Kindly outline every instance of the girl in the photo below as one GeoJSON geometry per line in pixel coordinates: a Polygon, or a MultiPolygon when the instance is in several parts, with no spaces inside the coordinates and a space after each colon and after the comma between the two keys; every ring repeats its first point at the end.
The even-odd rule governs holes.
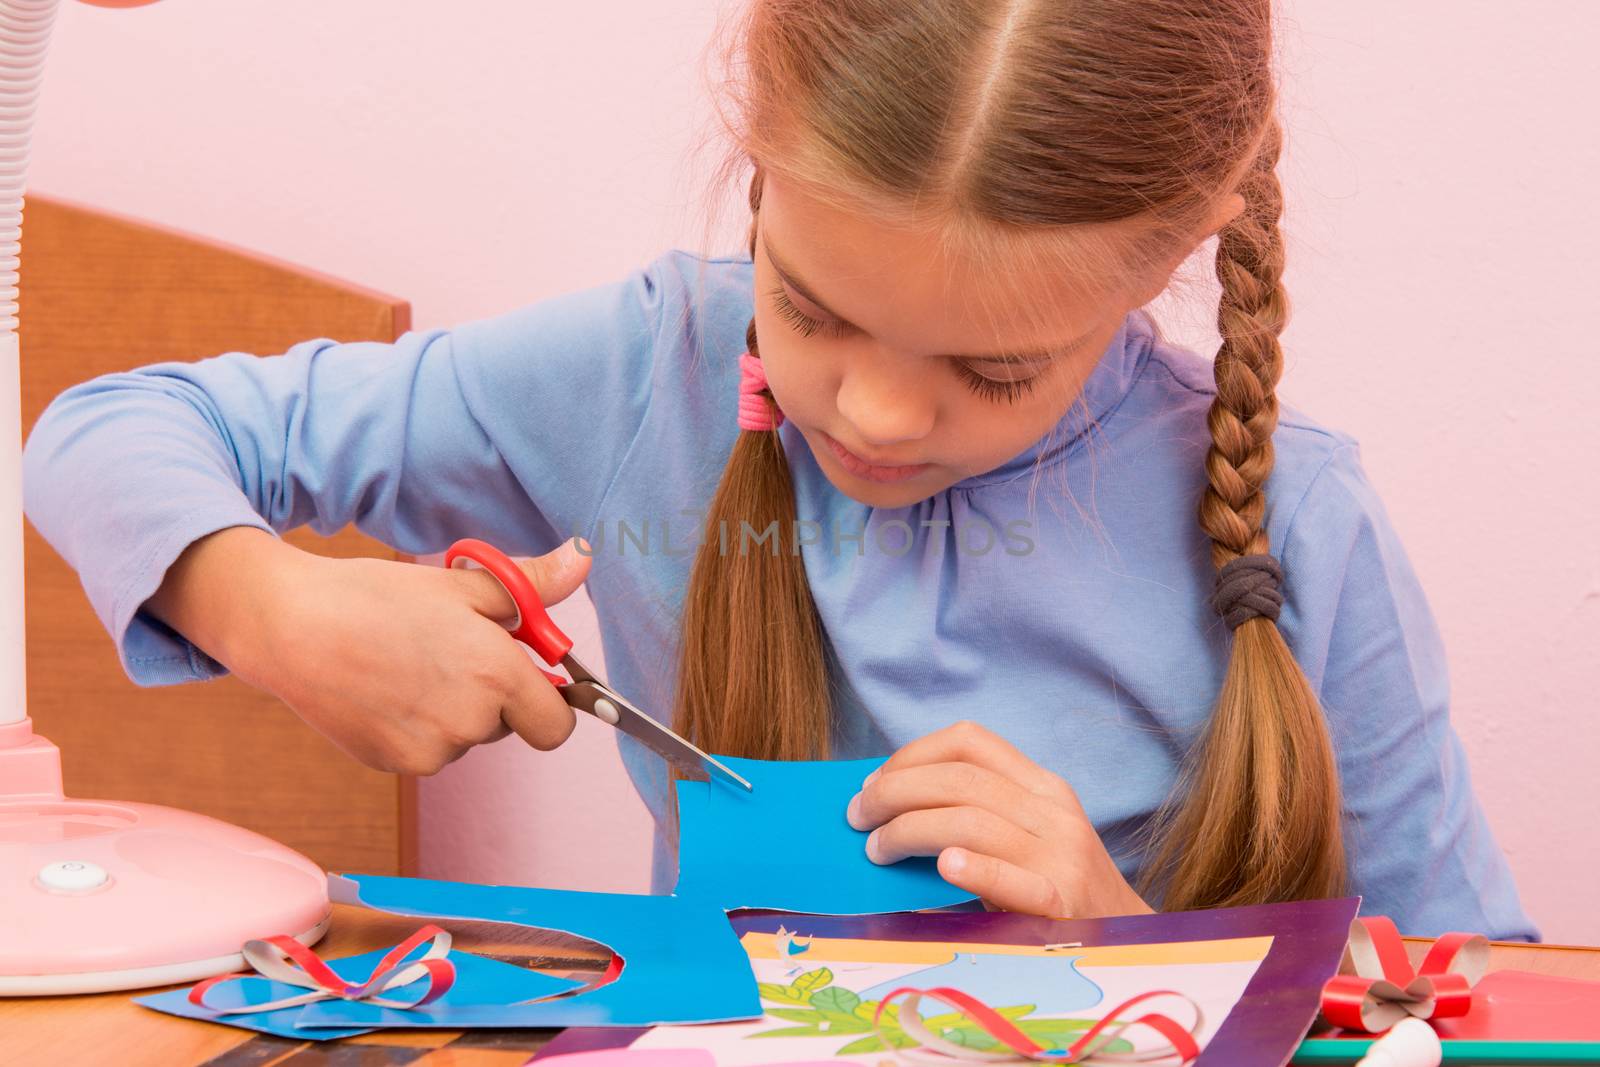
{"type": "MultiPolygon", "coordinates": [[[[310,341],[267,360],[236,354],[97,379],[61,396],[27,446],[29,514],[79,571],[134,680],[148,685],[237,671],[371,765],[421,774],[511,730],[542,749],[564,741],[573,715],[497,623],[510,606],[484,574],[300,554],[271,535],[304,522],[327,532],[350,522],[408,553],[432,553],[469,534],[524,552],[547,600],[589,582],[613,683],[715,752],[780,759],[893,754],[844,812],[877,862],[933,854],[944,876],[999,908],[1075,916],[1239,904],[1355,891],[1410,932],[1535,936],[1474,797],[1448,712],[1442,648],[1420,589],[1359,464],[1355,443],[1277,405],[1285,298],[1267,0],[1107,0],[1089,5],[1007,0],[757,0],[737,29],[729,114],[738,163],[750,163],[750,256],[703,260],[672,252],[621,282],[455,329],[412,332],[393,345],[310,341]],[[1213,234],[1222,293],[1215,364],[1165,343],[1143,311],[1189,253],[1213,234]]],[[[623,741],[629,771],[662,821],[666,774],[654,757],[623,741]]],[[[658,884],[670,884],[670,855],[658,848],[658,884]]]]}

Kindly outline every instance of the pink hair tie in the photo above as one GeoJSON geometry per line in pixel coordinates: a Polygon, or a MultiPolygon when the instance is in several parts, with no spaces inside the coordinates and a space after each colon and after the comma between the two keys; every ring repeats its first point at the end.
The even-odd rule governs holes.
{"type": "Polygon", "coordinates": [[[741,373],[739,392],[738,425],[741,430],[769,431],[775,429],[783,423],[784,416],[775,403],[759,394],[768,387],[761,359],[746,351],[739,358],[741,373]]]}

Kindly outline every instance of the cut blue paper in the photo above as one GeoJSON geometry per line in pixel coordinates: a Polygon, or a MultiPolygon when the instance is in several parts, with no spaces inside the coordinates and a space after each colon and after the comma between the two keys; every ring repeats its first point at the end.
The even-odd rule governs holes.
{"type": "Polygon", "coordinates": [[[972,895],[942,880],[931,858],[917,858],[882,867],[865,855],[866,834],[849,826],[843,813],[862,780],[885,761],[771,762],[723,757],[726,763],[756,787],[749,793],[718,781],[679,783],[680,877],[674,896],[604,894],[369,876],[348,876],[329,879],[334,900],[449,923],[450,919],[492,921],[566,932],[607,945],[625,960],[621,977],[606,986],[538,1003],[518,1003],[508,992],[474,1001],[453,995],[424,1008],[397,1010],[354,1001],[325,1001],[305,1007],[296,1020],[298,1027],[625,1027],[759,1018],[762,1011],[748,960],[724,913],[744,907],[838,915],[938,909],[971,901],[972,895]]]}
{"type": "Polygon", "coordinates": [[[762,1013],[749,960],[721,909],[705,901],[673,897],[574,892],[372,876],[331,877],[330,893],[336,901],[436,920],[448,928],[450,919],[497,922],[564,932],[605,944],[625,960],[620,977],[600,988],[537,1003],[513,1003],[517,998],[498,991],[475,1001],[453,995],[421,1009],[397,1010],[352,1001],[326,1001],[307,1006],[297,1021],[301,1027],[423,1027],[446,1028],[503,1027],[641,1026],[672,1022],[713,1022],[759,1018],[762,1013]]]}
{"type": "Polygon", "coordinates": [[[937,872],[933,858],[914,858],[885,866],[874,864],[865,854],[867,834],[847,824],[846,807],[865,777],[885,762],[882,758],[850,761],[776,762],[718,757],[755,786],[749,793],[717,781],[677,783],[680,828],[678,897],[708,900],[725,909],[758,908],[825,914],[859,914],[936,909],[973,900],[973,895],[946,882],[937,872]]]}
{"type": "Polygon", "coordinates": [[[989,1004],[1032,1004],[1040,1015],[1066,1015],[1092,1007],[1101,1001],[1103,993],[1099,986],[1078,972],[1075,957],[1070,955],[1028,956],[981,953],[958,953],[952,961],[902,976],[858,992],[863,1001],[881,1000],[894,990],[908,985],[920,988],[954,987],[989,1004]]]}
{"type": "MultiPolygon", "coordinates": [[[[519,966],[452,950],[447,957],[457,970],[454,983],[437,1004],[454,1001],[477,1002],[545,997],[582,985],[572,980],[545,975],[519,966]]],[[[307,1030],[296,1025],[308,1005],[256,1013],[219,1016],[188,1002],[186,989],[136,998],[136,1003],[170,1014],[291,1038],[325,1040],[370,1032],[370,1026],[346,1026],[307,1030]]],[[[207,995],[207,1002],[224,1008],[264,1003],[307,992],[302,988],[260,977],[248,977],[214,987],[207,995]]],[[[380,950],[326,962],[345,981],[360,982],[368,978],[389,949],[380,950]]],[[[418,987],[414,984],[389,991],[388,996],[402,996],[418,987]]],[[[407,958],[419,957],[428,947],[420,944],[407,958]]]]}

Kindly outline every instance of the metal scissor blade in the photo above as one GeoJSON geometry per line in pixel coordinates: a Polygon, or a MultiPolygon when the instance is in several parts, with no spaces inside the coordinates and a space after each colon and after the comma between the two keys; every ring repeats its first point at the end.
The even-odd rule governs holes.
{"type": "Polygon", "coordinates": [[[634,738],[673,764],[698,776],[713,776],[749,792],[754,792],[751,783],[715,758],[645,713],[600,682],[586,679],[557,687],[570,706],[589,713],[634,738]]]}

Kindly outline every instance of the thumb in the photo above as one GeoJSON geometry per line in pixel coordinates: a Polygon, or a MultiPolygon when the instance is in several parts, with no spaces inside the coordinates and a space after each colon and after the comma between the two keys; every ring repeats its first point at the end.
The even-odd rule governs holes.
{"type": "Polygon", "coordinates": [[[519,558],[514,561],[529,577],[543,602],[548,605],[562,601],[572,594],[586,579],[592,565],[592,553],[587,543],[576,537],[570,539],[558,548],[541,556],[519,558]]]}

